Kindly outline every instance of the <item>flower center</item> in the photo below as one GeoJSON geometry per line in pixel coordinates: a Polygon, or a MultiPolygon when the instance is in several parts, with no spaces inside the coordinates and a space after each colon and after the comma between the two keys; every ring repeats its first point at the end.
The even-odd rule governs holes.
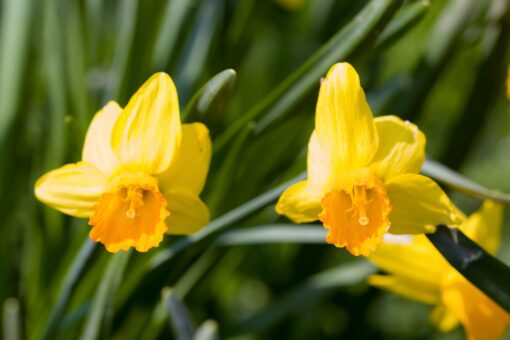
{"type": "Polygon", "coordinates": [[[89,224],[93,226],[90,235],[92,240],[103,243],[109,252],[115,252],[128,249],[133,246],[139,251],[144,252],[160,243],[167,228],[165,220],[169,213],[166,208],[167,202],[159,191],[156,178],[139,174],[124,173],[114,177],[110,184],[110,190],[103,194],[94,209],[94,213],[90,219],[89,224]]]}
{"type": "Polygon", "coordinates": [[[326,241],[338,247],[345,247],[354,255],[367,255],[374,250],[390,226],[390,222],[388,216],[392,209],[383,183],[371,169],[363,168],[350,172],[346,172],[339,175],[339,179],[332,190],[325,195],[322,201],[322,211],[318,218],[323,222],[325,228],[329,229],[326,241]]]}

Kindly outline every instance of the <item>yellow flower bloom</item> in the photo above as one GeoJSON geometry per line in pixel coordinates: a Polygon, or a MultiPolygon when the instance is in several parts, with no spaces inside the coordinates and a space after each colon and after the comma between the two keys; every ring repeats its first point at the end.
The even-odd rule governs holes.
{"type": "Polygon", "coordinates": [[[415,234],[433,231],[436,223],[457,224],[462,220],[456,208],[436,183],[429,178],[418,174],[425,157],[425,136],[415,125],[393,116],[385,116],[374,119],[360,84],[359,76],[351,65],[342,62],[331,67],[321,86],[316,111],[315,130],[312,134],[308,147],[308,179],[292,186],[282,193],[275,210],[298,223],[308,222],[320,219],[329,231],[326,241],[338,247],[345,247],[354,255],[366,255],[375,250],[385,233],[403,234],[415,234]]]}
{"type": "MultiPolygon", "coordinates": [[[[431,314],[431,320],[439,330],[446,332],[456,327],[459,322],[463,324],[469,339],[492,339],[502,335],[510,324],[510,314],[498,305],[456,271],[440,254],[424,235],[409,236],[400,235],[386,241],[369,257],[372,261],[390,275],[373,275],[368,279],[371,284],[390,291],[416,301],[436,305],[431,314]]],[[[472,239],[478,243],[488,252],[495,253],[500,245],[503,208],[492,201],[485,201],[482,208],[467,219],[459,228],[472,239]]]]}
{"type": "Polygon", "coordinates": [[[142,252],[159,245],[165,232],[172,234],[189,234],[201,228],[209,219],[208,209],[199,197],[207,175],[211,153],[211,142],[207,128],[199,123],[181,125],[177,93],[171,77],[164,73],[156,73],[135,94],[124,109],[112,101],[96,114],[91,123],[86,136],[81,162],[66,165],[42,176],[35,184],[35,195],[41,201],[66,214],[78,217],[88,217],[91,226],[90,239],[103,243],[108,251],[115,252],[133,247],[142,252]]]}

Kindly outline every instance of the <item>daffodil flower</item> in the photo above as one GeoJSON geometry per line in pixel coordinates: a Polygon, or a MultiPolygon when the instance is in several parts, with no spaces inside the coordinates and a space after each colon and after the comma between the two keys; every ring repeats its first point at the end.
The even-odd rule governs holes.
{"type": "Polygon", "coordinates": [[[374,119],[360,84],[359,76],[350,64],[341,63],[333,66],[321,84],[316,112],[315,127],[308,146],[308,178],[288,188],[281,196],[276,206],[276,211],[299,223],[321,220],[329,231],[326,241],[338,247],[346,247],[353,255],[367,255],[374,250],[387,232],[398,234],[416,234],[433,231],[436,224],[458,224],[461,218],[456,208],[437,184],[429,178],[418,174],[425,157],[425,137],[417,127],[394,116],[385,116],[374,119]]]}
{"type": "Polygon", "coordinates": [[[174,234],[189,234],[201,228],[209,219],[208,209],[199,197],[207,176],[211,152],[211,144],[207,128],[199,123],[180,125],[179,104],[174,83],[166,73],[156,73],[135,94],[124,109],[112,101],[96,114],[91,123],[86,136],[81,162],[66,165],[42,176],[35,184],[35,196],[41,201],[68,215],[88,218],[91,226],[90,239],[103,243],[108,251],[115,252],[133,247],[142,252],[159,245],[165,233],[174,234]]]}
{"type": "MultiPolygon", "coordinates": [[[[369,282],[373,285],[390,291],[416,301],[435,306],[431,314],[431,320],[439,330],[446,332],[452,330],[460,322],[464,327],[469,339],[492,339],[502,335],[510,324],[510,314],[494,302],[481,291],[467,280],[452,267],[447,262],[424,235],[406,236],[400,235],[388,239],[369,257],[372,261],[390,275],[374,275],[369,278],[369,282]]],[[[495,253],[499,246],[501,238],[501,230],[503,210],[501,206],[491,201],[485,201],[481,209],[469,217],[459,228],[467,235],[490,253],[495,253]]]]}

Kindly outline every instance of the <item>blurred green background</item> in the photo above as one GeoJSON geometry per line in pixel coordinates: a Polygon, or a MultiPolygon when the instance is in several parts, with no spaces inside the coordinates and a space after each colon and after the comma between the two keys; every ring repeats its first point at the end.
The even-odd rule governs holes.
{"type": "MultiPolygon", "coordinates": [[[[169,308],[174,322],[200,326],[202,340],[219,333],[219,338],[244,339],[461,339],[464,333],[460,328],[447,335],[438,334],[428,323],[430,308],[366,286],[365,277],[376,270],[362,259],[350,256],[346,251],[322,244],[322,226],[293,226],[273,212],[275,196],[247,210],[238,209],[216,224],[220,230],[196,239],[167,237],[160,247],[144,254],[132,252],[114,256],[86,241],[89,228],[86,221],[67,217],[38,203],[33,196],[33,182],[46,171],[80,159],[84,134],[94,113],[111,98],[124,106],[132,93],[155,71],[167,71],[177,84],[183,121],[204,121],[210,128],[215,151],[204,195],[214,219],[266,192],[305,171],[306,147],[311,132],[320,78],[335,61],[350,61],[359,72],[374,114],[394,114],[417,123],[428,137],[427,155],[490,188],[510,192],[510,107],[505,88],[509,54],[510,4],[505,0],[396,1],[302,0],[171,0],[167,1],[115,0],[2,0],[0,10],[0,173],[0,300],[2,304],[2,333],[5,339],[42,339],[165,339],[175,335],[167,314],[169,308]],[[310,232],[310,237],[296,241],[297,231],[310,232]]],[[[454,200],[467,212],[473,211],[481,202],[453,193],[454,200]]],[[[510,263],[507,235],[499,258],[510,263]]]]}

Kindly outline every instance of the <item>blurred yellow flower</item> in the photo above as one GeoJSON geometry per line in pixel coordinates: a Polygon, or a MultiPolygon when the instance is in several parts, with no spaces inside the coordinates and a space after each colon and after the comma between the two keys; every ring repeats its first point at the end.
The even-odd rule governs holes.
{"type": "Polygon", "coordinates": [[[340,62],[331,68],[321,86],[316,111],[315,128],[308,146],[308,179],[292,186],[283,193],[276,206],[276,211],[299,223],[308,222],[320,219],[329,231],[326,241],[338,247],[345,247],[354,255],[367,255],[374,251],[385,233],[404,234],[416,234],[433,231],[436,223],[459,224],[462,217],[447,196],[432,179],[418,174],[425,157],[425,136],[415,125],[393,116],[385,116],[374,119],[360,84],[359,76],[351,65],[340,62]]]}
{"type": "MultiPolygon", "coordinates": [[[[469,339],[492,339],[502,335],[510,324],[510,315],[503,309],[467,280],[452,267],[446,261],[424,235],[410,236],[401,235],[388,238],[370,257],[372,261],[390,275],[373,275],[368,279],[371,284],[419,302],[436,305],[431,314],[431,320],[439,330],[446,332],[456,327],[459,322],[463,324],[469,339]]],[[[482,246],[487,252],[496,253],[500,243],[503,208],[492,201],[485,201],[482,208],[467,219],[459,228],[472,239],[482,246]]]]}
{"type": "Polygon", "coordinates": [[[209,211],[199,197],[207,175],[211,153],[211,143],[207,128],[199,123],[180,125],[178,98],[174,83],[166,73],[156,73],[135,94],[124,109],[112,101],[96,114],[91,123],[86,136],[81,162],[66,165],[42,176],[35,184],[35,195],[41,201],[66,214],[78,217],[88,217],[91,226],[90,239],[103,243],[108,251],[115,252],[133,247],[142,252],[159,245],[165,232],[172,234],[189,234],[201,228],[209,220],[209,211]]]}

